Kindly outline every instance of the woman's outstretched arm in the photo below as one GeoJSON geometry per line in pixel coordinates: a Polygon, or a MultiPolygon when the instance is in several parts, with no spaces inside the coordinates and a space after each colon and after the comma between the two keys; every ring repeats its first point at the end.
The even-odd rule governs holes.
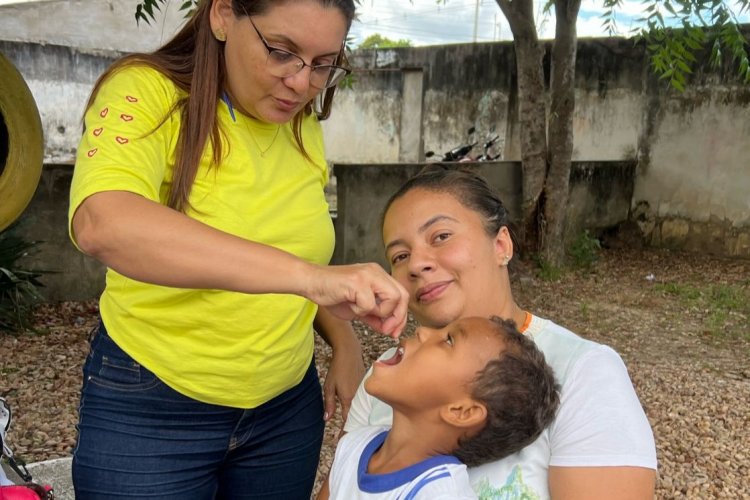
{"type": "Polygon", "coordinates": [[[279,249],[243,239],[208,226],[181,213],[133,193],[122,191],[105,191],[90,196],[78,208],[72,220],[74,238],[80,249],[121,274],[137,280],[172,287],[218,289],[249,293],[288,293],[302,296],[322,306],[328,307],[333,314],[344,319],[360,318],[369,325],[388,335],[398,335],[406,322],[407,292],[376,264],[360,264],[348,266],[322,266],[309,263],[279,249]]]}

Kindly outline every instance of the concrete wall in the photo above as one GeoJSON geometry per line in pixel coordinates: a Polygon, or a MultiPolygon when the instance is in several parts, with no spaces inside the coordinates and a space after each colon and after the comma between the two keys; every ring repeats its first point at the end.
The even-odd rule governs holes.
{"type": "MultiPolygon", "coordinates": [[[[684,94],[670,89],[651,74],[643,48],[623,39],[588,39],[579,42],[576,83],[576,109],[574,117],[574,161],[639,160],[630,213],[650,244],[722,254],[750,257],[750,145],[750,86],[740,81],[732,68],[715,71],[702,62],[684,94]]],[[[479,139],[492,128],[501,136],[502,160],[519,161],[515,57],[510,42],[358,51],[352,58],[355,69],[355,87],[339,92],[331,120],[324,123],[330,160],[345,163],[395,162],[404,157],[420,158],[423,151],[404,154],[404,116],[420,116],[424,148],[441,153],[466,142],[466,130],[474,125],[479,139]],[[417,100],[406,98],[406,76],[418,71],[423,73],[424,98],[420,109],[417,100]]]]}
{"type": "Polygon", "coordinates": [[[119,51],[126,52],[154,50],[173,35],[184,22],[184,13],[178,10],[182,2],[174,1],[166,2],[161,12],[156,12],[156,20],[149,25],[143,22],[136,23],[134,16],[139,0],[45,0],[35,2],[0,5],[0,40],[67,46],[83,51],[119,51]]]}
{"type": "Polygon", "coordinates": [[[82,131],[82,118],[84,109],[94,83],[98,77],[120,53],[100,51],[94,52],[56,45],[46,45],[31,43],[0,41],[0,51],[9,59],[24,78],[36,102],[41,119],[45,141],[44,164],[73,164],[76,150],[82,131]]]}
{"type": "Polygon", "coordinates": [[[45,298],[52,301],[67,300],[83,300],[98,297],[104,289],[104,268],[98,261],[86,256],[77,250],[68,237],[67,223],[68,198],[73,169],[68,165],[47,165],[44,170],[37,191],[25,212],[9,230],[20,236],[26,241],[38,243],[30,253],[22,262],[24,268],[47,271],[39,280],[46,285],[41,291],[45,298]]]}
{"type": "Polygon", "coordinates": [[[725,77],[700,75],[698,83],[683,94],[660,94],[660,99],[654,99],[646,119],[653,138],[642,150],[633,201],[634,211],[644,232],[650,236],[650,242],[655,245],[727,255],[750,256],[750,111],[750,85],[729,85],[725,77]]]}

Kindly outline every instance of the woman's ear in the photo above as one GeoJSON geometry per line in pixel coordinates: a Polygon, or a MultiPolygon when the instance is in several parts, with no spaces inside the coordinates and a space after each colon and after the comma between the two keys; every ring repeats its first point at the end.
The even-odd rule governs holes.
{"type": "Polygon", "coordinates": [[[444,406],[440,409],[440,416],[445,422],[454,427],[466,429],[484,425],[487,418],[487,407],[482,403],[471,398],[467,398],[444,406]]]}
{"type": "Polygon", "coordinates": [[[210,22],[211,30],[217,38],[221,38],[216,34],[226,33],[230,23],[229,21],[234,17],[234,13],[232,9],[232,0],[212,0],[212,3],[210,11],[210,22]]]}
{"type": "Polygon", "coordinates": [[[498,231],[494,238],[494,246],[497,264],[500,266],[507,266],[513,256],[513,243],[508,226],[502,226],[498,231]]]}

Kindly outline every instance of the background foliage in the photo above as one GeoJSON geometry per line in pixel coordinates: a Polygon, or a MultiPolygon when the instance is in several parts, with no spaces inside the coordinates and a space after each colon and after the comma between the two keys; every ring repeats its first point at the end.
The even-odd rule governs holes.
{"type": "Polygon", "coordinates": [[[44,272],[20,268],[18,262],[21,258],[27,256],[32,249],[37,246],[39,242],[26,242],[6,230],[0,234],[0,332],[18,332],[31,328],[31,314],[34,306],[44,300],[37,287],[44,286],[38,279],[44,272]]]}

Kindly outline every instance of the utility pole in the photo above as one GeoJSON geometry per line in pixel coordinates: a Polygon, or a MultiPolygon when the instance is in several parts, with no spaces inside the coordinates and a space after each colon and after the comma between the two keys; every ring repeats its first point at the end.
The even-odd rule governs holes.
{"type": "Polygon", "coordinates": [[[473,42],[475,43],[477,42],[478,24],[478,17],[480,2],[480,0],[476,0],[475,12],[474,21],[473,42]]]}

